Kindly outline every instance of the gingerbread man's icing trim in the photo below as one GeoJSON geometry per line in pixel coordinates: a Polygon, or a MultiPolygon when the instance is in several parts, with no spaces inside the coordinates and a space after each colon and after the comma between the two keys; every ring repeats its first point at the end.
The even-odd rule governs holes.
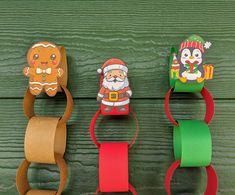
{"type": "Polygon", "coordinates": [[[29,77],[29,86],[30,92],[34,95],[39,95],[42,91],[46,92],[49,96],[55,96],[58,90],[59,85],[58,78],[63,76],[64,71],[62,68],[58,68],[58,67],[61,62],[62,56],[59,47],[58,48],[55,44],[48,42],[39,42],[35,44],[29,49],[27,56],[27,60],[29,65],[29,67],[24,67],[23,72],[25,76],[29,77]]]}

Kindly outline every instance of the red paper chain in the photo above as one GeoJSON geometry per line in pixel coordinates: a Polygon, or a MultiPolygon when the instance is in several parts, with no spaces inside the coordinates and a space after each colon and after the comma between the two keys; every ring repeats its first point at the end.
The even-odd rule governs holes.
{"type": "MultiPolygon", "coordinates": [[[[95,114],[92,119],[90,125],[90,135],[92,139],[93,142],[100,151],[101,144],[98,141],[95,134],[95,125],[97,120],[101,114],[101,110],[99,109],[95,114]]],[[[135,113],[131,109],[130,113],[131,112],[136,124],[136,130],[134,135],[132,139],[128,145],[129,150],[133,145],[135,142],[139,131],[139,127],[138,120],[135,113]]],[[[129,183],[128,185],[129,191],[130,192],[134,195],[137,195],[137,193],[134,187],[129,183]]],[[[111,181],[109,181],[110,183],[110,188],[105,190],[109,191],[114,187],[112,186],[117,186],[117,183],[113,183],[113,185],[111,181]]],[[[100,192],[100,188],[98,187],[94,193],[94,195],[98,194],[100,192]]],[[[114,149],[110,146],[109,150],[110,150],[114,149]]],[[[127,170],[126,170],[127,172],[129,171],[127,170]]],[[[106,173],[105,174],[106,176],[106,173]]]]}
{"type": "MultiPolygon", "coordinates": [[[[207,177],[207,186],[204,195],[216,195],[218,186],[218,179],[215,171],[212,166],[213,165],[210,165],[206,167],[207,177]]],[[[206,112],[204,118],[205,123],[209,124],[211,121],[214,115],[214,103],[213,98],[211,94],[207,88],[203,87],[202,91],[200,92],[204,99],[206,106],[206,112]]],[[[176,160],[169,168],[166,174],[165,181],[165,187],[168,195],[171,195],[170,184],[173,175],[175,171],[178,167],[180,167],[181,162],[180,160],[176,160]]],[[[173,118],[171,113],[169,104],[170,96],[173,90],[173,88],[172,88],[166,93],[165,100],[165,111],[166,115],[170,121],[174,126],[178,126],[179,125],[177,121],[173,118]]]]}

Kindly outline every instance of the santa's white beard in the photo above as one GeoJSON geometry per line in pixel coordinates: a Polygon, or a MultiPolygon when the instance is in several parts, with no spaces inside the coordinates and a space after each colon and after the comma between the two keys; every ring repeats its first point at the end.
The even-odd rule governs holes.
{"type": "Polygon", "coordinates": [[[106,88],[107,88],[112,91],[117,91],[129,86],[129,82],[127,77],[124,77],[126,78],[122,81],[119,81],[121,80],[115,82],[113,81],[109,81],[105,78],[104,77],[103,81],[102,85],[106,88]]]}

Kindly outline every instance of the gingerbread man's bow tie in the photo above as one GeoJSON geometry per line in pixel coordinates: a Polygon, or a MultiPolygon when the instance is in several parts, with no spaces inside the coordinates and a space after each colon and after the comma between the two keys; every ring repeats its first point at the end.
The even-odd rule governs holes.
{"type": "Polygon", "coordinates": [[[43,73],[50,74],[51,74],[52,70],[51,68],[44,69],[38,68],[36,68],[36,73],[39,74],[43,73]]]}

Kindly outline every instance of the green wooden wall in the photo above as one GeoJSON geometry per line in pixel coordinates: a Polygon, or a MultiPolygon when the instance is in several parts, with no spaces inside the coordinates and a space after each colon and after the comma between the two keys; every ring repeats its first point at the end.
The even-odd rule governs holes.
{"type": "MultiPolygon", "coordinates": [[[[214,95],[215,101],[215,116],[210,126],[213,140],[213,164],[218,174],[219,180],[219,195],[235,195],[235,133],[234,128],[235,104],[235,1],[229,0],[216,0],[210,1],[200,0],[188,1],[182,0],[172,1],[160,0],[138,1],[122,0],[98,1],[9,1],[0,1],[0,135],[0,195],[12,195],[17,194],[15,183],[16,170],[24,156],[23,146],[25,129],[28,121],[23,114],[22,105],[23,98],[27,85],[27,79],[22,74],[22,70],[26,64],[26,53],[29,47],[36,41],[47,40],[65,46],[68,54],[69,70],[69,88],[73,94],[75,106],[72,117],[68,124],[68,137],[65,158],[68,164],[70,173],[64,194],[79,195],[93,194],[98,184],[97,176],[98,170],[97,160],[98,152],[89,137],[89,123],[94,113],[99,107],[96,101],[99,78],[96,71],[107,58],[114,57],[122,58],[128,65],[130,81],[133,92],[131,106],[137,113],[139,119],[140,131],[138,139],[130,153],[129,161],[130,167],[130,181],[136,188],[140,195],[165,195],[165,190],[163,184],[166,170],[173,161],[172,146],[172,127],[164,113],[164,95],[168,88],[167,57],[170,47],[178,44],[188,36],[195,33],[201,35],[204,39],[212,42],[213,46],[207,53],[207,61],[215,64],[214,80],[208,81],[206,85],[214,95]]],[[[198,195],[204,192],[206,180],[204,169],[195,168],[177,170],[172,183],[173,194],[182,195],[198,195]]],[[[134,122],[128,117],[120,119],[105,119],[99,120],[98,129],[98,136],[100,140],[124,140],[130,139],[134,132],[134,122]]],[[[176,95],[170,104],[176,118],[203,118],[205,104],[199,95],[176,95]]],[[[29,172],[30,183],[34,187],[45,189],[57,188],[59,180],[58,167],[43,165],[32,165],[29,172]]],[[[40,96],[36,102],[36,111],[42,115],[55,115],[63,112],[65,105],[65,99],[63,95],[59,95],[55,98],[40,96]]]]}

